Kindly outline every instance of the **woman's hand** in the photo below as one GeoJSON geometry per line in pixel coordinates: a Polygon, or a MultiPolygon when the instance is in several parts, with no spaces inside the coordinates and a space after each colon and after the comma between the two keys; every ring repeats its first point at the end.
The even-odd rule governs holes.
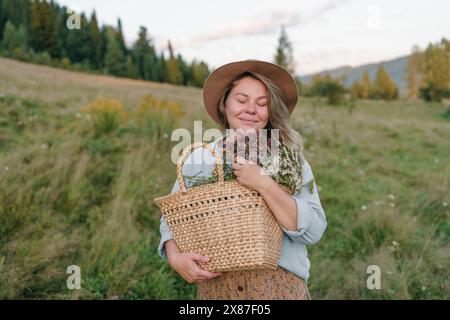
{"type": "Polygon", "coordinates": [[[190,284],[195,283],[204,280],[209,280],[215,278],[222,274],[220,273],[210,272],[203,269],[197,264],[197,261],[203,262],[207,262],[208,258],[199,254],[193,253],[180,253],[178,252],[168,256],[169,263],[174,270],[184,279],[190,284]]]}
{"type": "Polygon", "coordinates": [[[260,192],[269,186],[273,180],[270,176],[265,174],[263,168],[257,164],[251,161],[238,156],[236,158],[236,162],[232,164],[233,171],[239,182],[245,186],[256,191],[260,192]]]}

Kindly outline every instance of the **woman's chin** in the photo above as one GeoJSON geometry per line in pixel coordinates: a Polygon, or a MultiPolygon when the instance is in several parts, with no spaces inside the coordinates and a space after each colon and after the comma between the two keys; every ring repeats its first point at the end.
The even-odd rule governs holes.
{"type": "Polygon", "coordinates": [[[259,127],[258,124],[259,123],[255,123],[241,122],[240,125],[240,129],[244,130],[247,134],[248,131],[256,130],[257,131],[259,127]]]}

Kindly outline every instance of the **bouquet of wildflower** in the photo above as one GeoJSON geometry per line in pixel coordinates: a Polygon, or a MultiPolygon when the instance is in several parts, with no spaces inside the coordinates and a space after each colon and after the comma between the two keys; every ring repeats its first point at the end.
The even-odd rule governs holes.
{"type": "MultiPolygon", "coordinates": [[[[303,175],[302,165],[300,159],[300,153],[295,149],[282,142],[279,143],[279,149],[277,154],[271,154],[271,139],[269,136],[267,145],[268,154],[266,155],[261,154],[252,148],[259,146],[259,143],[251,145],[246,138],[245,143],[245,159],[249,160],[249,155],[257,155],[256,163],[263,168],[266,174],[271,176],[275,182],[290,189],[292,194],[299,193],[301,188],[303,175]]],[[[210,177],[194,175],[196,176],[185,176],[185,178],[190,184],[193,187],[205,184],[217,182],[218,178],[215,169],[213,173],[210,177]]],[[[231,164],[225,162],[227,152],[223,152],[223,163],[224,179],[225,181],[236,180],[231,164]]],[[[237,155],[237,146],[235,141],[234,148],[234,155],[237,155]]],[[[226,150],[225,145],[225,137],[223,143],[223,150],[226,150]]]]}

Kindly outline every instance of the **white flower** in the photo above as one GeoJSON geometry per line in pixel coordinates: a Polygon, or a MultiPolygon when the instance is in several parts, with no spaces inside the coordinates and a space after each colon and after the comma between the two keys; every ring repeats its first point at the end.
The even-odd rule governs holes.
{"type": "Polygon", "coordinates": [[[442,204],[445,208],[446,206],[447,208],[448,204],[447,202],[443,202],[442,204]]]}
{"type": "Polygon", "coordinates": [[[365,205],[361,206],[362,211],[363,210],[366,210],[368,208],[366,207],[368,206],[365,205]]]}
{"type": "Polygon", "coordinates": [[[390,199],[395,200],[395,196],[391,194],[389,194],[388,197],[390,199]]]}

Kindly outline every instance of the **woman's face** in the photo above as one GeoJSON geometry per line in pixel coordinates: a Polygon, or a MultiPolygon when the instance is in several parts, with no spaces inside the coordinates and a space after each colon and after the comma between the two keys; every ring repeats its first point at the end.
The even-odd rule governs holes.
{"type": "Polygon", "coordinates": [[[265,85],[260,81],[250,77],[246,77],[241,79],[235,87],[231,91],[225,103],[225,110],[229,125],[231,129],[243,129],[245,133],[250,129],[256,129],[256,131],[265,127],[268,122],[269,115],[268,108],[269,99],[265,85]]]}

